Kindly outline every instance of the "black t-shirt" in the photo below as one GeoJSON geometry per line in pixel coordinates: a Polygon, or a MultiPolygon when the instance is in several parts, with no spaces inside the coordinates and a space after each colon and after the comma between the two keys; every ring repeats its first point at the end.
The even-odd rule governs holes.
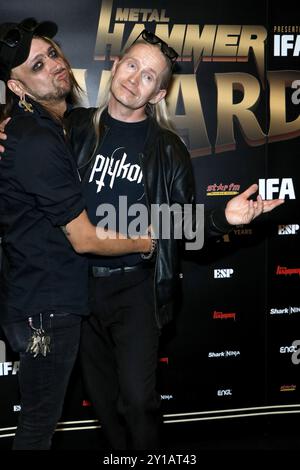
{"type": "MultiPolygon", "coordinates": [[[[113,219],[115,226],[108,227],[124,233],[129,228],[123,223],[127,220],[129,225],[138,215],[127,216],[126,210],[132,205],[137,203],[146,206],[142,170],[140,165],[139,154],[143,152],[148,125],[148,119],[139,122],[129,123],[117,120],[111,117],[105,110],[101,117],[107,129],[105,136],[95,154],[94,162],[85,183],[83,191],[87,205],[87,209],[90,220],[95,226],[102,221],[104,226],[109,226],[105,222],[112,219],[105,210],[105,204],[112,215],[112,208],[116,209],[113,219]],[[121,225],[118,223],[122,217],[121,225]],[[102,215],[96,215],[102,211],[102,215]]],[[[90,265],[111,267],[132,266],[142,262],[140,254],[131,254],[117,257],[88,256],[90,265]]]]}
{"type": "Polygon", "coordinates": [[[12,114],[12,119],[7,126],[8,138],[5,145],[6,150],[0,162],[0,223],[2,230],[3,259],[0,286],[0,323],[6,323],[19,320],[43,311],[56,310],[82,315],[88,313],[87,300],[88,289],[87,260],[76,253],[60,228],[79,215],[85,209],[85,202],[83,198],[77,169],[71,153],[66,144],[61,125],[55,122],[41,106],[34,102],[34,112],[30,113],[15,107],[12,114]]]}

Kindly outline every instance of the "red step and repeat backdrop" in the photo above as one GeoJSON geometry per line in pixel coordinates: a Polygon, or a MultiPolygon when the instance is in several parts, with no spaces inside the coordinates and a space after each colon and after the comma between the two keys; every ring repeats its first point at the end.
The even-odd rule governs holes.
{"type": "MultiPolygon", "coordinates": [[[[183,293],[174,322],[166,328],[162,336],[158,375],[158,385],[162,400],[165,428],[169,434],[173,424],[187,426],[203,422],[217,423],[250,422],[262,416],[288,416],[291,420],[300,410],[300,294],[300,268],[299,245],[300,223],[299,199],[300,171],[300,72],[299,68],[300,32],[295,15],[296,1],[278,7],[266,0],[255,0],[243,3],[231,0],[212,0],[208,2],[155,0],[0,0],[0,21],[18,21],[33,15],[39,20],[51,19],[59,24],[58,40],[71,63],[76,76],[86,93],[82,103],[86,106],[96,106],[107,79],[114,59],[146,26],[180,52],[173,83],[168,99],[169,109],[179,132],[190,150],[197,184],[197,199],[210,208],[222,204],[254,182],[259,183],[260,193],[268,199],[285,197],[286,203],[275,212],[246,227],[240,226],[218,241],[209,242],[200,252],[186,253],[183,258],[181,280],[183,293]]],[[[18,362],[9,349],[4,337],[0,332],[0,446],[9,449],[20,409],[17,384],[18,362]]],[[[57,430],[85,431],[99,428],[80,381],[80,371],[76,368],[68,395],[64,413],[57,430]]],[[[71,435],[80,434],[80,442],[91,433],[57,433],[71,435]]],[[[85,447],[92,446],[91,437],[85,447]]]]}

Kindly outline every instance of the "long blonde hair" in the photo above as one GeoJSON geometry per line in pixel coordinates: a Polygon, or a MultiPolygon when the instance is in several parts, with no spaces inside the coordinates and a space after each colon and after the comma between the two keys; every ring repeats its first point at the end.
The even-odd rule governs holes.
{"type": "MultiPolygon", "coordinates": [[[[176,133],[176,129],[169,115],[165,99],[164,98],[156,104],[147,103],[145,110],[147,116],[152,116],[161,127],[176,133]]],[[[93,117],[93,124],[95,129],[96,139],[95,151],[99,142],[100,124],[101,116],[103,112],[108,106],[111,94],[110,90],[112,82],[112,75],[106,85],[104,92],[101,97],[98,107],[93,117]]],[[[165,70],[162,74],[159,89],[167,89],[172,77],[172,65],[170,60],[164,55],[167,66],[165,70]]],[[[124,51],[120,58],[120,61],[129,52],[131,48],[137,44],[149,44],[140,39],[124,51]]],[[[160,49],[159,45],[151,45],[152,47],[156,47],[160,49]]]]}

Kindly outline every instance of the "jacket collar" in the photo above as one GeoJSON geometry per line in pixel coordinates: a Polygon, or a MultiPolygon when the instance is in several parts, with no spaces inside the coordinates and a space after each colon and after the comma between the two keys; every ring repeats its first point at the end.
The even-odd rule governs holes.
{"type": "MultiPolygon", "coordinates": [[[[14,101],[13,110],[14,115],[33,116],[37,116],[42,119],[45,119],[50,120],[56,125],[59,127],[62,127],[62,123],[58,121],[56,121],[46,109],[40,104],[36,101],[27,96],[26,97],[26,102],[30,105],[31,105],[33,112],[31,112],[19,106],[19,98],[15,97],[14,101]]],[[[66,113],[71,108],[71,107],[72,106],[67,104],[67,109],[66,113]]]]}

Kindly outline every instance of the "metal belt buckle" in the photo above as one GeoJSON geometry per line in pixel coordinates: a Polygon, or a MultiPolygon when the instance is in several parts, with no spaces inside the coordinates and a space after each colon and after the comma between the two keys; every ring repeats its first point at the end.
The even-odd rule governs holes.
{"type": "Polygon", "coordinates": [[[93,266],[92,270],[93,272],[93,276],[96,277],[106,277],[111,275],[109,267],[101,267],[93,266]]]}

